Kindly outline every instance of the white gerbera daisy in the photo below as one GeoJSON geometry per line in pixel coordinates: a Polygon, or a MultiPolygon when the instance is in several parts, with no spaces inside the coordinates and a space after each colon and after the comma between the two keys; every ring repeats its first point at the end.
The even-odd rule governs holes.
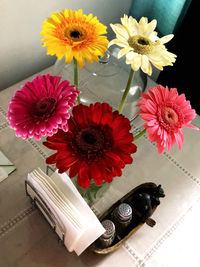
{"type": "Polygon", "coordinates": [[[148,19],[144,17],[140,19],[139,23],[131,16],[124,15],[121,19],[122,24],[110,24],[111,27],[116,34],[116,39],[114,39],[110,42],[108,47],[115,44],[123,48],[119,51],[118,58],[120,58],[126,54],[126,63],[131,65],[132,69],[136,71],[141,67],[142,71],[150,75],[152,74],[152,67],[150,61],[157,69],[163,70],[163,66],[173,65],[176,59],[176,55],[167,51],[166,47],[163,45],[172,39],[174,35],[170,34],[161,38],[157,38],[157,32],[153,30],[155,30],[157,23],[155,19],[148,23],[148,19]]]}

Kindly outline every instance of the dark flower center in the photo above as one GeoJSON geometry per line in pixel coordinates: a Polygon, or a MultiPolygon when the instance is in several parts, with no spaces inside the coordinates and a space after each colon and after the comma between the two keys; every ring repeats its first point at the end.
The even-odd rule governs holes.
{"type": "Polygon", "coordinates": [[[136,36],[133,36],[128,39],[128,43],[130,47],[132,47],[135,52],[139,54],[145,55],[147,54],[151,54],[154,48],[154,46],[155,44],[149,39],[145,37],[138,35],[134,35],[136,36]]]}
{"type": "Polygon", "coordinates": [[[41,117],[42,116],[50,117],[52,114],[55,108],[55,106],[56,100],[54,98],[48,97],[49,98],[45,98],[38,101],[35,106],[35,110],[34,110],[36,115],[41,117]]]}
{"type": "Polygon", "coordinates": [[[163,107],[162,113],[162,117],[165,123],[170,124],[168,125],[173,125],[177,123],[178,121],[178,115],[175,110],[169,107],[165,107],[164,109],[163,107]]]}
{"type": "Polygon", "coordinates": [[[182,128],[184,123],[184,118],[182,112],[178,106],[171,104],[167,104],[169,105],[161,105],[158,109],[158,120],[160,125],[168,132],[176,132],[180,129],[178,128],[182,128]]]}
{"type": "Polygon", "coordinates": [[[81,34],[79,31],[75,30],[71,32],[70,33],[70,37],[74,38],[78,38],[82,35],[81,34]]]}
{"type": "Polygon", "coordinates": [[[94,142],[98,141],[96,140],[96,136],[95,135],[90,133],[86,133],[83,137],[84,141],[88,144],[91,145],[96,143],[94,142]]]}
{"type": "Polygon", "coordinates": [[[104,148],[104,135],[102,131],[98,128],[94,127],[86,127],[88,128],[81,129],[77,134],[75,138],[75,141],[77,146],[81,151],[81,152],[85,154],[92,153],[96,153],[104,148]]]}
{"type": "Polygon", "coordinates": [[[139,38],[138,41],[139,44],[144,45],[149,45],[149,41],[148,40],[143,38],[139,38]]]}

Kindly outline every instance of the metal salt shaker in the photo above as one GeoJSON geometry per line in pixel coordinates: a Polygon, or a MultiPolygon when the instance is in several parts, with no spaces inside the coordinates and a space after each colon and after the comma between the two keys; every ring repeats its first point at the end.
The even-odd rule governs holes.
{"type": "Polygon", "coordinates": [[[132,217],[132,209],[130,205],[126,203],[122,203],[114,210],[113,215],[112,217],[115,224],[116,224],[116,228],[117,234],[122,235],[123,235],[124,232],[127,226],[131,223],[132,217]]]}
{"type": "Polygon", "coordinates": [[[110,220],[106,219],[107,220],[102,221],[102,226],[105,228],[106,232],[101,236],[100,236],[99,240],[101,244],[102,247],[105,248],[111,245],[114,240],[115,236],[115,227],[114,223],[110,220]]]}

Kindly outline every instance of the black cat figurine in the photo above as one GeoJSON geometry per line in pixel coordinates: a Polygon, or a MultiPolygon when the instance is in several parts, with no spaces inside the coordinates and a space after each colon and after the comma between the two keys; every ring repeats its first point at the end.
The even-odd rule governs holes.
{"type": "Polygon", "coordinates": [[[144,186],[138,189],[135,193],[146,193],[150,195],[151,199],[151,204],[153,208],[155,205],[159,205],[160,203],[160,202],[159,198],[162,197],[162,198],[165,197],[164,191],[162,187],[161,186],[161,185],[156,186],[152,185],[147,185],[145,186],[144,184],[144,186]]]}
{"type": "Polygon", "coordinates": [[[151,216],[152,212],[152,208],[150,195],[146,193],[136,193],[138,194],[134,194],[131,199],[131,205],[133,209],[133,212],[136,211],[136,213],[139,212],[138,215],[140,221],[144,222],[151,216]]]}
{"type": "Polygon", "coordinates": [[[160,202],[159,198],[161,197],[165,197],[164,191],[160,185],[157,186],[153,184],[146,184],[136,190],[125,202],[132,206],[133,212],[137,216],[138,221],[144,222],[146,221],[147,222],[152,213],[152,209],[156,206],[160,204],[160,202]]]}

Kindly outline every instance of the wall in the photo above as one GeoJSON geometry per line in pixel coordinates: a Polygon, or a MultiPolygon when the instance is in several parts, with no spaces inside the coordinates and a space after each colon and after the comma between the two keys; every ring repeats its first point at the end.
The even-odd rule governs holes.
{"type": "MultiPolygon", "coordinates": [[[[111,23],[117,23],[124,13],[128,14],[131,4],[131,0],[84,0],[36,0],[1,0],[0,3],[0,90],[6,88],[11,85],[51,65],[55,62],[56,58],[51,56],[46,56],[46,48],[42,48],[40,39],[43,37],[40,36],[41,26],[43,22],[52,12],[56,12],[65,9],[72,9],[76,10],[82,8],[84,13],[87,14],[92,13],[97,16],[99,20],[107,26],[111,23]]],[[[108,38],[110,39],[115,38],[110,27],[108,29],[108,38]]]]}

